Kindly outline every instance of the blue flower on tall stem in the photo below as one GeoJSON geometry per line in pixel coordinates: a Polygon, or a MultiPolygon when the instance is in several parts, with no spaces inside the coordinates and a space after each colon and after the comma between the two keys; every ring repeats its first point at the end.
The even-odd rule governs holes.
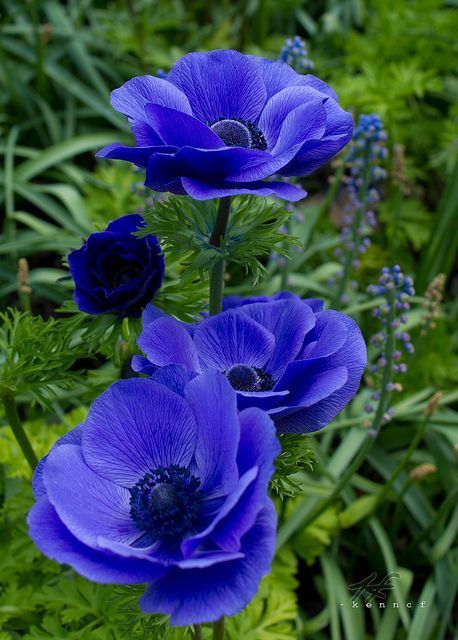
{"type": "Polygon", "coordinates": [[[131,316],[139,316],[146,304],[150,302],[161,285],[164,273],[164,257],[157,237],[150,234],[140,239],[133,235],[144,222],[139,214],[130,214],[111,222],[104,231],[91,234],[81,248],[71,252],[68,257],[69,266],[75,285],[74,298],[79,310],[92,314],[113,313],[122,317],[131,316]]]}
{"type": "Polygon", "coordinates": [[[313,432],[325,426],[343,409],[356,393],[366,362],[366,347],[359,328],[351,318],[339,312],[323,310],[321,301],[315,300],[302,300],[293,295],[284,293],[272,298],[231,299],[225,303],[226,310],[217,315],[204,319],[195,325],[188,326],[158,312],[150,305],[145,310],[143,317],[143,331],[137,342],[147,357],[134,356],[132,365],[134,369],[153,376],[155,380],[168,384],[172,371],[180,371],[183,378],[187,379],[209,369],[216,369],[223,373],[237,392],[239,409],[255,406],[267,411],[273,419],[279,432],[313,432]]]}
{"type": "Polygon", "coordinates": [[[275,544],[276,516],[273,504],[267,495],[267,486],[274,469],[273,463],[280,450],[273,423],[265,413],[257,409],[248,409],[238,414],[235,393],[224,376],[212,370],[179,388],[184,397],[159,384],[145,379],[122,380],[114,384],[93,403],[85,422],[59,441],[37,468],[34,479],[34,489],[37,501],[29,513],[28,521],[31,536],[40,550],[49,557],[72,567],[80,574],[95,582],[128,584],[150,583],[139,603],[144,612],[170,614],[173,626],[217,621],[223,615],[230,616],[244,608],[257,591],[260,579],[269,571],[275,544]]]}
{"type": "Polygon", "coordinates": [[[352,117],[339,106],[336,95],[330,87],[313,75],[300,75],[284,62],[268,60],[229,50],[218,50],[205,53],[190,53],[176,63],[165,79],[149,76],[134,77],[112,93],[111,102],[114,108],[128,117],[137,145],[131,148],[115,142],[101,150],[98,156],[130,161],[146,169],[146,186],[156,191],[187,194],[196,199],[202,200],[239,194],[276,195],[286,200],[295,201],[307,195],[303,190],[284,181],[264,181],[277,174],[284,177],[308,175],[330,159],[350,141],[353,127],[352,117]]]}

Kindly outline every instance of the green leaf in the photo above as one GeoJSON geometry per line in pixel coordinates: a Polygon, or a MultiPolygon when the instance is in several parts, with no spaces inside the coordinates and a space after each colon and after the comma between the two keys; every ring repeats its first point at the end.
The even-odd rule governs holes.
{"type": "Polygon", "coordinates": [[[42,173],[51,167],[58,165],[68,159],[80,154],[90,151],[94,153],[102,147],[115,141],[115,134],[101,133],[95,134],[87,134],[76,137],[70,140],[63,141],[42,151],[33,158],[25,161],[16,168],[15,175],[15,180],[21,182],[25,182],[33,178],[42,173]]]}
{"type": "Polygon", "coordinates": [[[339,515],[340,525],[344,528],[348,528],[353,526],[363,519],[370,515],[376,507],[378,498],[377,495],[367,495],[359,498],[353,502],[343,511],[339,515]]]}

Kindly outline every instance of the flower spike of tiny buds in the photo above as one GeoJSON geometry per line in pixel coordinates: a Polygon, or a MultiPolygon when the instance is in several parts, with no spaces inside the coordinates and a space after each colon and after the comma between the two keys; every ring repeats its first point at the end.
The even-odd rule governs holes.
{"type": "Polygon", "coordinates": [[[369,235],[376,226],[374,207],[380,199],[378,188],[379,183],[386,177],[386,172],[382,165],[387,158],[387,150],[385,144],[387,137],[382,121],[376,114],[360,116],[354,131],[352,143],[345,162],[346,171],[342,179],[346,186],[349,202],[346,208],[341,231],[341,246],[335,250],[335,256],[341,262],[342,266],[335,279],[330,281],[330,286],[337,281],[337,289],[335,304],[347,304],[347,290],[349,283],[353,289],[355,284],[349,281],[351,271],[360,267],[360,257],[364,254],[371,244],[369,235]]]}
{"type": "Polygon", "coordinates": [[[421,336],[425,336],[428,332],[428,331],[436,328],[436,320],[440,315],[440,308],[444,292],[446,278],[445,274],[441,273],[436,276],[429,284],[425,292],[424,301],[422,305],[424,312],[421,323],[421,336]]]}
{"type": "Polygon", "coordinates": [[[377,407],[370,403],[364,408],[368,414],[376,413],[371,425],[370,434],[375,436],[381,425],[391,420],[394,412],[389,406],[392,393],[402,391],[402,385],[394,380],[395,374],[404,374],[407,370],[407,365],[402,361],[403,353],[411,354],[415,351],[409,334],[402,330],[402,325],[406,324],[407,320],[406,314],[410,307],[409,300],[415,294],[412,278],[404,274],[398,264],[390,268],[386,267],[382,268],[378,283],[368,287],[368,293],[374,296],[383,298],[381,304],[373,310],[372,315],[380,320],[381,329],[370,338],[370,342],[379,352],[377,359],[370,369],[371,373],[381,378],[381,389],[371,394],[371,400],[377,403],[377,407]]]}
{"type": "Polygon", "coordinates": [[[291,38],[287,38],[280,52],[280,60],[290,65],[296,72],[300,73],[306,71],[312,70],[314,66],[313,62],[308,57],[308,51],[306,48],[304,40],[298,36],[291,38]]]}

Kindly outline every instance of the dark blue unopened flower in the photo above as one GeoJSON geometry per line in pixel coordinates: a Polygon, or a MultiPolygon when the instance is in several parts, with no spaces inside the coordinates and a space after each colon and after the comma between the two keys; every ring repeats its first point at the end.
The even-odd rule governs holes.
{"type": "Polygon", "coordinates": [[[276,522],[275,509],[267,494],[268,482],[273,472],[273,463],[280,450],[273,423],[265,413],[257,409],[248,409],[238,414],[235,392],[221,373],[212,370],[184,385],[177,377],[175,384],[180,394],[148,379],[129,379],[115,383],[93,403],[85,422],[59,441],[40,463],[34,475],[34,491],[37,501],[28,515],[30,533],[38,548],[48,557],[72,566],[78,573],[95,582],[128,584],[150,583],[139,604],[144,612],[169,614],[174,625],[210,622],[240,611],[256,593],[260,580],[269,570],[274,551],[276,522]]]}
{"type": "Polygon", "coordinates": [[[187,194],[199,200],[239,194],[274,195],[293,202],[307,195],[303,190],[284,181],[263,181],[277,174],[281,176],[302,176],[310,174],[336,154],[352,138],[353,118],[339,106],[336,95],[330,87],[314,76],[297,74],[287,63],[242,54],[232,50],[217,50],[206,53],[190,53],[176,63],[165,79],[149,76],[134,77],[112,93],[111,102],[114,108],[128,117],[135,137],[136,147],[127,147],[115,142],[99,152],[98,156],[126,160],[146,169],[146,186],[157,191],[187,194]]]}
{"type": "Polygon", "coordinates": [[[91,314],[113,313],[122,316],[139,316],[142,310],[161,286],[164,272],[164,259],[158,239],[152,234],[140,239],[133,234],[143,222],[142,217],[136,213],[122,217],[110,223],[105,231],[91,234],[82,247],[70,253],[68,257],[69,266],[75,285],[74,298],[79,309],[91,314]]]}
{"type": "Polygon", "coordinates": [[[228,299],[223,313],[204,319],[191,327],[159,313],[150,305],[145,310],[143,317],[143,331],[137,342],[147,357],[134,356],[132,365],[135,370],[151,375],[158,381],[168,384],[171,366],[181,371],[184,377],[191,377],[209,369],[217,369],[223,373],[237,392],[239,409],[255,406],[267,411],[273,419],[279,432],[313,432],[325,426],[343,409],[356,393],[366,362],[366,347],[359,328],[353,320],[344,314],[332,310],[324,311],[319,300],[303,300],[291,294],[284,293],[274,298],[228,299]]]}

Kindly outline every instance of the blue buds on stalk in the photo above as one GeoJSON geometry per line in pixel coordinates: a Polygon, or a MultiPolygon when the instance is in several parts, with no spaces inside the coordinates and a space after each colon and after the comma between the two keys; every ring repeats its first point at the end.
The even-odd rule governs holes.
{"type": "Polygon", "coordinates": [[[287,38],[284,45],[281,50],[280,55],[280,59],[290,65],[295,70],[298,72],[312,70],[314,66],[313,62],[308,57],[308,50],[306,49],[304,40],[298,36],[293,37],[295,38],[287,38]]]}
{"type": "MultiPolygon", "coordinates": [[[[415,293],[412,278],[404,274],[398,264],[390,268],[386,267],[382,268],[378,283],[368,286],[368,293],[374,296],[383,296],[383,301],[373,310],[372,315],[380,320],[381,330],[370,337],[370,343],[380,352],[371,368],[372,374],[381,374],[383,378],[383,386],[382,390],[390,393],[402,391],[402,385],[393,380],[394,375],[406,373],[407,369],[406,363],[402,361],[403,353],[412,354],[414,349],[409,333],[401,329],[407,322],[406,312],[410,309],[410,299],[415,293]]],[[[384,417],[385,421],[389,421],[394,413],[389,408],[384,417]]],[[[374,409],[373,405],[369,403],[365,408],[367,413],[372,413],[374,409]]],[[[378,401],[381,395],[377,392],[371,396],[371,400],[378,401]]]]}

